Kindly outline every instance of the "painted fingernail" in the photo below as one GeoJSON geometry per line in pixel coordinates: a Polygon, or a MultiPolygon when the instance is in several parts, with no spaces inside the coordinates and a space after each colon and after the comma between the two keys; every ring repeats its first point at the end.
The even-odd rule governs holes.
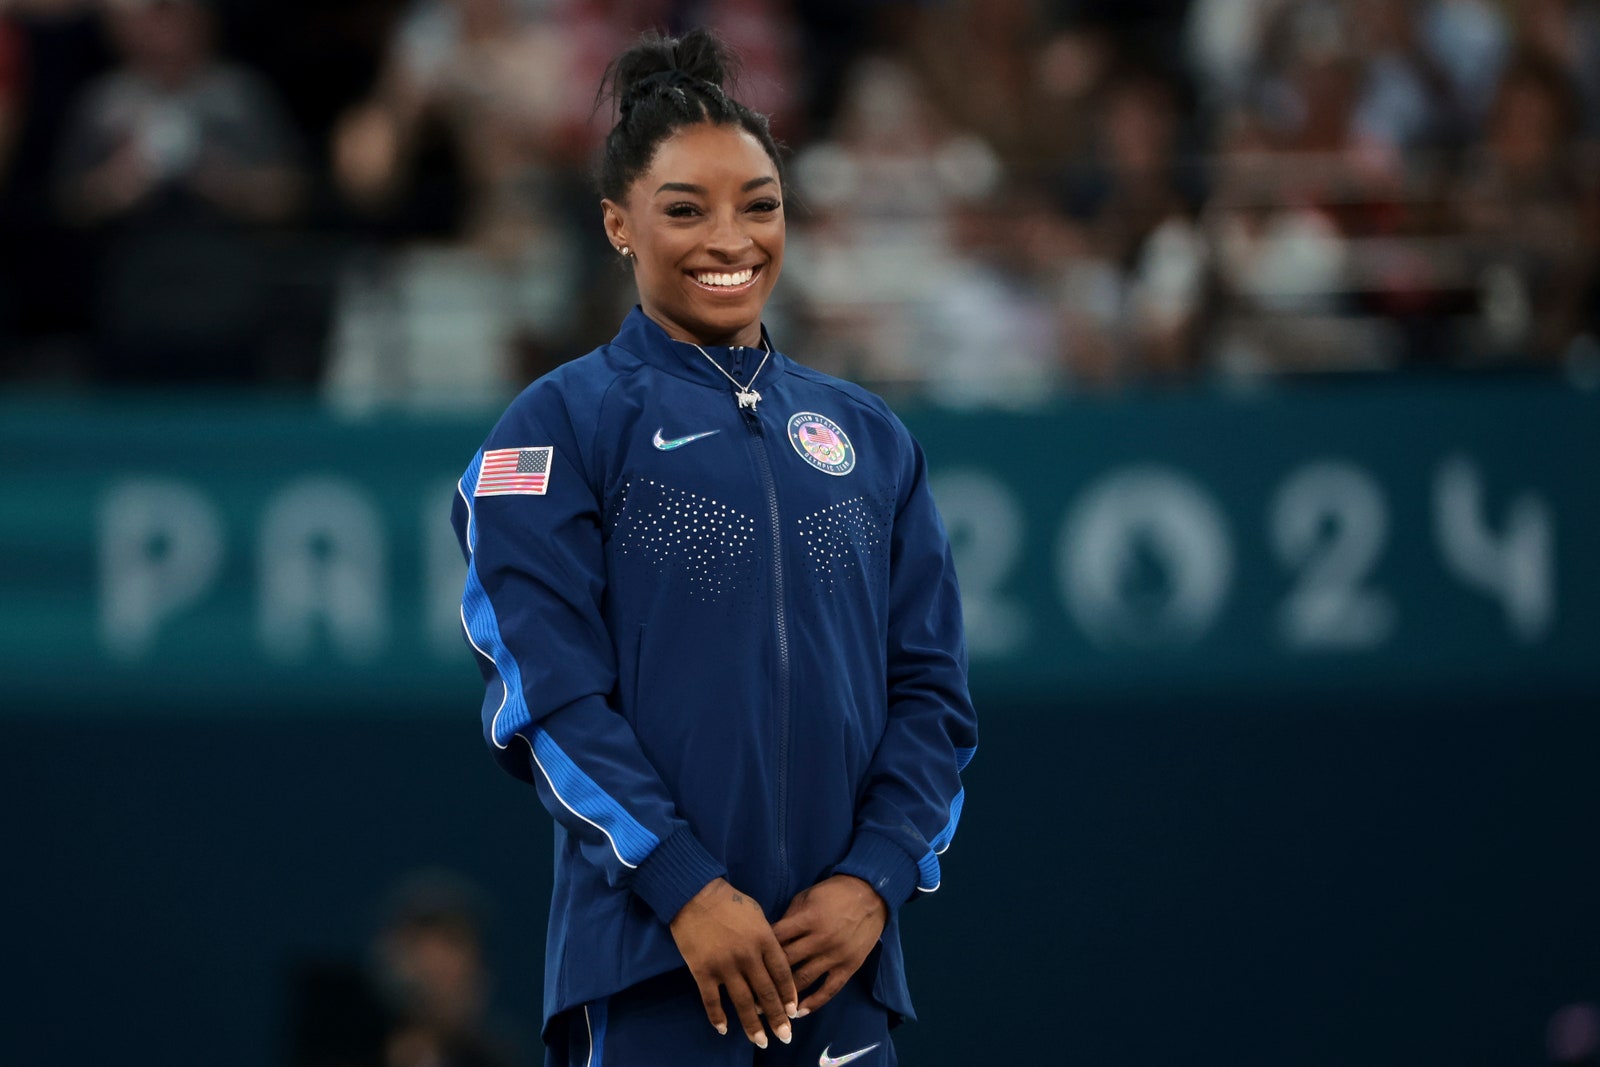
{"type": "Polygon", "coordinates": [[[808,1008],[801,1008],[794,1016],[796,1019],[808,1016],[812,1011],[808,1008]]]}
{"type": "Polygon", "coordinates": [[[720,1034],[725,1036],[728,1032],[726,1024],[714,1024],[716,1030],[720,1034]]]}
{"type": "Polygon", "coordinates": [[[791,1028],[788,1023],[780,1023],[775,1029],[775,1033],[784,1044],[790,1044],[792,1039],[792,1033],[791,1028]]]}
{"type": "Polygon", "coordinates": [[[750,1039],[760,1048],[765,1050],[768,1046],[768,1040],[764,1032],[759,1032],[750,1039]]]}
{"type": "Polygon", "coordinates": [[[796,1004],[792,1002],[785,1005],[786,1013],[791,1020],[799,1017],[796,1004]]]}

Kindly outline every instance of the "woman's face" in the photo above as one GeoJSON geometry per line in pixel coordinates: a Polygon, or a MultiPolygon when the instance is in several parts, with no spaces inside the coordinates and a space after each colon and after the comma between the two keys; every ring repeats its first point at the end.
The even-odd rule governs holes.
{"type": "Polygon", "coordinates": [[[606,231],[614,247],[630,247],[642,309],[675,339],[715,345],[759,345],[761,313],[781,270],[785,240],[785,220],[777,169],[757,139],[738,126],[703,123],[681,129],[661,143],[647,171],[634,181],[622,202],[602,200],[606,231]]]}

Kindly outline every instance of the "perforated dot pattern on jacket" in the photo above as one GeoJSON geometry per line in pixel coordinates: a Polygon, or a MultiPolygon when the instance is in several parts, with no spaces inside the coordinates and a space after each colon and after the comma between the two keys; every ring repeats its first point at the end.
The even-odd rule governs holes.
{"type": "Polygon", "coordinates": [[[893,494],[856,496],[800,518],[796,523],[811,587],[821,595],[834,594],[855,583],[880,584],[887,576],[890,537],[894,499],[893,494]]]}
{"type": "Polygon", "coordinates": [[[689,596],[706,601],[720,600],[735,594],[748,594],[756,557],[756,523],[750,516],[707,496],[668,486],[650,479],[634,479],[623,486],[609,508],[608,532],[612,550],[626,560],[642,562],[656,571],[683,580],[689,596]]]}

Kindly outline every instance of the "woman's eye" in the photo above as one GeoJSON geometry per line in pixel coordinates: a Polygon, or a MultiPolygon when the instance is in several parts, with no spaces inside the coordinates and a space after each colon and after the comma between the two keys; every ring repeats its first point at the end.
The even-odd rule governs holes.
{"type": "Polygon", "coordinates": [[[695,205],[686,203],[678,203],[670,205],[666,209],[666,214],[670,217],[678,218],[691,217],[699,212],[695,205]]]}
{"type": "Polygon", "coordinates": [[[759,213],[770,213],[778,210],[780,206],[779,202],[774,199],[763,199],[752,204],[750,210],[759,213]]]}

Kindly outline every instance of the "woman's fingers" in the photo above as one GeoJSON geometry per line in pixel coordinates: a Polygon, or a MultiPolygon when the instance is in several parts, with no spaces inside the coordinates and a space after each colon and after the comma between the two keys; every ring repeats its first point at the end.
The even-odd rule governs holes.
{"type": "Polygon", "coordinates": [[[711,1024],[721,1034],[726,1035],[728,1027],[725,1013],[722,1006],[721,987],[715,980],[694,974],[700,994],[703,1007],[711,1024]]]}
{"type": "Polygon", "coordinates": [[[726,985],[727,993],[743,1030],[750,1041],[763,1049],[767,1047],[769,1043],[758,1013],[755,1000],[747,984],[741,977],[731,976],[726,985]]]}
{"type": "Polygon", "coordinates": [[[754,984],[742,975],[727,984],[728,993],[749,1039],[760,1048],[767,1049],[769,1042],[760,1017],[764,1011],[774,1034],[785,1044],[790,1042],[792,1033],[787,1013],[777,995],[776,988],[763,970],[754,977],[754,984]]]}
{"type": "Polygon", "coordinates": [[[828,971],[826,980],[818,990],[805,998],[800,1005],[800,1011],[806,1014],[819,1009],[832,1000],[844,986],[856,969],[852,967],[837,966],[828,971]]]}
{"type": "Polygon", "coordinates": [[[773,985],[773,996],[770,1004],[763,1000],[768,1019],[778,1019],[782,1026],[782,1033],[773,1030],[786,1046],[789,1041],[789,1019],[793,1019],[800,1008],[800,990],[795,989],[795,976],[789,968],[789,959],[775,937],[770,937],[762,951],[762,962],[773,985]]]}

